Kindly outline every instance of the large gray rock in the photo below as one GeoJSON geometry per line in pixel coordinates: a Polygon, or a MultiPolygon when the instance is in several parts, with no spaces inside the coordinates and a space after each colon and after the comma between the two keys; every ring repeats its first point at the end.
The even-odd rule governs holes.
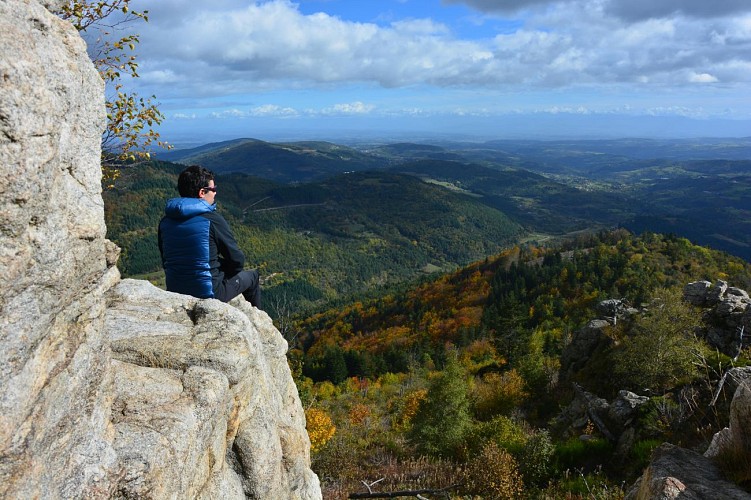
{"type": "Polygon", "coordinates": [[[735,392],[731,405],[729,426],[714,435],[713,439],[704,456],[713,458],[727,452],[740,456],[751,457],[751,429],[749,425],[751,418],[751,380],[742,380],[735,392]]]}
{"type": "MultiPolygon", "coordinates": [[[[163,292],[145,282],[121,281],[115,264],[119,250],[107,240],[101,191],[100,142],[105,123],[104,86],[86,53],[85,44],[70,24],[57,18],[35,0],[0,0],[0,171],[6,181],[0,191],[0,411],[0,498],[98,498],[320,499],[318,480],[309,467],[309,445],[302,408],[285,358],[286,344],[267,316],[238,298],[234,306],[163,292]]],[[[57,9],[64,1],[48,0],[43,5],[57,9]]]]}
{"type": "Polygon", "coordinates": [[[624,299],[607,299],[597,303],[596,310],[601,318],[613,324],[617,324],[617,320],[626,319],[638,313],[638,310],[630,306],[630,304],[624,299]]]}
{"type": "Polygon", "coordinates": [[[689,283],[684,286],[683,293],[685,300],[691,304],[705,309],[704,317],[707,324],[703,329],[703,337],[712,347],[733,358],[737,357],[751,340],[751,332],[747,331],[751,326],[751,299],[746,291],[736,287],[729,286],[725,281],[718,280],[713,284],[707,281],[700,281],[689,283]]]}
{"type": "Polygon", "coordinates": [[[610,405],[608,413],[608,417],[610,421],[615,423],[618,429],[622,430],[629,426],[638,415],[639,408],[648,403],[650,398],[644,396],[640,396],[630,391],[620,390],[617,397],[610,405]]]}
{"type": "Polygon", "coordinates": [[[734,500],[746,500],[751,499],[751,495],[736,485],[724,479],[716,465],[709,459],[697,453],[669,444],[665,443],[653,451],[652,461],[643,474],[625,497],[629,500],[677,499],[684,500],[715,500],[719,499],[734,500]]]}
{"type": "Polygon", "coordinates": [[[707,297],[709,291],[712,285],[709,281],[702,280],[702,281],[691,282],[684,286],[683,291],[684,299],[689,303],[696,306],[702,306],[706,305],[707,297]]]}
{"type": "Polygon", "coordinates": [[[564,376],[569,377],[584,367],[598,348],[603,348],[609,346],[612,342],[611,338],[605,333],[605,329],[612,326],[611,322],[603,319],[595,319],[588,322],[586,326],[575,332],[571,341],[565,348],[561,357],[561,372],[564,376]]]}
{"type": "Polygon", "coordinates": [[[112,263],[116,257],[106,241],[100,183],[100,140],[105,124],[104,85],[86,53],[86,46],[72,26],[56,17],[34,0],[4,0],[0,2],[0,174],[4,180],[0,198],[0,278],[3,288],[0,298],[0,498],[69,498],[106,496],[117,472],[109,414],[111,399],[108,348],[101,334],[106,292],[120,277],[112,263]]]}
{"type": "Polygon", "coordinates": [[[124,280],[110,294],[110,305],[107,310],[106,333],[112,341],[114,364],[115,398],[113,421],[116,431],[114,446],[124,462],[125,475],[118,487],[119,493],[128,497],[170,498],[170,492],[180,492],[179,498],[212,498],[313,499],[321,497],[318,479],[310,469],[309,441],[305,428],[305,416],[286,359],[287,344],[266,314],[252,307],[240,297],[230,305],[212,299],[204,300],[163,291],[144,281],[124,280]]]}

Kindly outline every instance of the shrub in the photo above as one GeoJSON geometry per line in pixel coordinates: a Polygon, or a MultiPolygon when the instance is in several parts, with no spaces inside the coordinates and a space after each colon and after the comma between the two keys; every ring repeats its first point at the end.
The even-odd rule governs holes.
{"type": "Polygon", "coordinates": [[[428,391],[425,389],[419,389],[416,391],[411,392],[404,397],[396,425],[397,429],[408,429],[411,425],[412,421],[416,414],[422,402],[426,399],[428,391]]]}
{"type": "Polygon", "coordinates": [[[687,417],[686,413],[679,403],[675,402],[670,396],[663,396],[650,398],[649,402],[643,406],[641,420],[643,429],[653,436],[668,439],[679,429],[687,417]]]}
{"type": "Polygon", "coordinates": [[[469,430],[471,422],[467,384],[467,373],[455,358],[450,358],[445,370],[438,376],[431,381],[426,398],[419,407],[413,419],[410,435],[411,440],[416,444],[419,451],[428,455],[446,457],[458,455],[464,442],[465,434],[469,430]]]}
{"type": "Polygon", "coordinates": [[[365,404],[359,403],[353,406],[350,410],[348,415],[349,419],[349,424],[357,426],[367,424],[371,416],[371,408],[365,404]]]}
{"type": "Polygon", "coordinates": [[[319,450],[334,436],[336,429],[330,416],[323,410],[316,408],[310,408],[305,411],[306,421],[306,427],[311,443],[311,451],[315,452],[319,450]]]}
{"type": "Polygon", "coordinates": [[[530,484],[545,484],[550,478],[552,470],[552,460],[555,453],[555,447],[547,430],[539,430],[531,435],[523,447],[520,454],[520,470],[523,475],[525,483],[530,484]]]}
{"type": "Polygon", "coordinates": [[[479,455],[470,460],[463,471],[463,488],[467,494],[478,495],[484,498],[512,499],[522,497],[524,490],[524,483],[516,462],[512,455],[491,441],[483,447],[479,455]]]}
{"type": "Polygon", "coordinates": [[[503,414],[508,414],[514,409],[521,405],[529,395],[525,390],[525,381],[517,371],[513,369],[502,374],[492,372],[485,375],[476,383],[473,393],[475,416],[482,420],[486,420],[496,415],[503,414]]]}
{"type": "Polygon", "coordinates": [[[478,453],[483,445],[488,442],[492,442],[508,451],[515,453],[520,452],[526,443],[529,437],[529,433],[523,426],[518,424],[510,418],[505,416],[498,416],[487,422],[481,422],[474,425],[468,434],[466,440],[468,447],[469,453],[478,453]]]}
{"type": "Polygon", "coordinates": [[[555,458],[557,468],[560,472],[579,469],[584,470],[595,470],[598,466],[609,462],[613,451],[613,445],[606,440],[601,438],[596,438],[584,441],[577,438],[572,438],[556,445],[555,458]]]}
{"type": "Polygon", "coordinates": [[[646,389],[662,392],[679,384],[688,382],[697,375],[694,356],[703,350],[703,344],[693,335],[700,322],[700,316],[696,313],[682,300],[680,291],[663,289],[656,292],[647,314],[637,318],[618,350],[613,368],[616,375],[629,389],[639,391],[646,389]]]}

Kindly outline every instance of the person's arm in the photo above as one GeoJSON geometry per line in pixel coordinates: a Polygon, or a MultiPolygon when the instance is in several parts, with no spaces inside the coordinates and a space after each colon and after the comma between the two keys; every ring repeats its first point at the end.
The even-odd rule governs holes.
{"type": "Polygon", "coordinates": [[[160,254],[162,265],[163,268],[164,266],[164,258],[163,245],[162,238],[161,221],[158,227],[158,247],[160,254]]]}
{"type": "Polygon", "coordinates": [[[240,272],[244,269],[245,257],[243,253],[239,248],[232,231],[225,219],[219,215],[211,218],[217,245],[217,251],[221,257],[220,261],[222,270],[227,276],[232,276],[240,272]]]}

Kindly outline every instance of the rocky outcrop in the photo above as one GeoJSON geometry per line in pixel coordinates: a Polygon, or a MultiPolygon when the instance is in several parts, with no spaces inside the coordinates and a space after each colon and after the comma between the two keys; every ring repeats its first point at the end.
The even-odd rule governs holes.
{"type": "MultiPolygon", "coordinates": [[[[650,464],[625,498],[632,499],[673,498],[716,499],[751,499],[751,494],[735,484],[726,480],[719,468],[717,459],[725,463],[736,463],[738,467],[747,467],[751,451],[751,433],[747,424],[751,419],[751,367],[736,367],[728,371],[721,380],[712,404],[716,404],[719,395],[723,392],[733,394],[728,427],[715,434],[709,447],[703,455],[668,444],[664,444],[654,451],[650,464]]],[[[707,281],[688,283],[684,288],[684,298],[693,305],[704,308],[705,334],[708,341],[728,354],[737,353],[746,340],[740,335],[751,322],[748,294],[743,290],[729,286],[722,280],[713,284],[707,281]]]]}
{"type": "Polygon", "coordinates": [[[751,457],[751,430],[748,424],[751,420],[751,380],[745,380],[738,385],[730,407],[730,419],[728,427],[715,434],[711,443],[704,455],[711,458],[715,458],[724,454],[730,454],[737,457],[751,457]]]}
{"type": "Polygon", "coordinates": [[[730,357],[734,357],[738,355],[743,346],[748,346],[751,340],[751,299],[746,291],[735,287],[730,287],[725,281],[719,280],[713,284],[708,281],[699,281],[690,283],[685,286],[683,291],[685,299],[693,305],[705,309],[705,321],[707,325],[702,333],[708,343],[730,357]]]}
{"type": "Polygon", "coordinates": [[[623,299],[607,299],[597,304],[596,309],[599,318],[591,320],[582,328],[575,332],[570,342],[565,348],[561,357],[561,374],[563,379],[568,379],[584,367],[596,352],[605,350],[612,346],[612,337],[608,335],[606,330],[623,320],[627,320],[638,314],[638,310],[632,307],[623,299]]]}
{"type": "Polygon", "coordinates": [[[635,436],[633,425],[638,416],[639,408],[648,402],[649,398],[624,390],[620,391],[617,397],[610,403],[606,400],[586,391],[579,384],[573,383],[575,398],[557,417],[555,423],[558,428],[563,430],[564,435],[572,436],[583,433],[590,421],[600,434],[614,444],[621,455],[625,457],[630,450],[635,436]]]}
{"type": "Polygon", "coordinates": [[[124,476],[118,485],[118,493],[128,498],[168,498],[172,492],[182,492],[180,498],[298,498],[305,499],[320,498],[318,480],[309,468],[309,444],[302,407],[286,359],[287,344],[265,313],[252,307],[240,297],[230,305],[214,300],[202,300],[161,290],[144,281],[124,280],[108,294],[110,303],[106,313],[105,332],[112,343],[114,390],[113,422],[115,430],[114,447],[124,466],[124,476]]]}
{"type": "MultiPolygon", "coordinates": [[[[0,300],[0,498],[321,498],[318,480],[309,467],[309,447],[302,408],[285,359],[286,343],[266,315],[239,299],[233,305],[172,294],[140,281],[122,280],[115,265],[118,249],[107,240],[101,191],[100,142],[105,120],[103,84],[86,53],[86,46],[71,25],[57,18],[35,0],[0,0],[0,169],[6,181],[0,191],[0,279],[4,285],[0,300]]],[[[43,5],[54,8],[62,2],[47,0],[43,5]]]]}
{"type": "Polygon", "coordinates": [[[0,2],[0,171],[4,180],[0,202],[0,278],[3,288],[0,298],[0,498],[78,498],[86,493],[106,495],[118,470],[108,412],[111,404],[109,350],[102,333],[105,291],[119,279],[113,261],[117,256],[108,251],[101,193],[100,142],[105,120],[103,84],[86,53],[86,46],[74,29],[34,1],[6,0],[0,2]]]}
{"type": "Polygon", "coordinates": [[[741,489],[736,485],[724,479],[716,465],[709,459],[697,453],[666,443],[659,447],[653,452],[652,461],[641,477],[626,495],[626,499],[631,500],[673,499],[702,500],[718,499],[735,500],[746,500],[751,499],[751,495],[741,489]]]}

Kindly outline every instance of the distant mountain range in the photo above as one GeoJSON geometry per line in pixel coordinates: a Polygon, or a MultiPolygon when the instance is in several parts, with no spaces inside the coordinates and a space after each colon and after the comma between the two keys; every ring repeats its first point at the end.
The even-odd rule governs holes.
{"type": "Polygon", "coordinates": [[[349,171],[357,171],[381,168],[384,162],[381,158],[344,146],[322,142],[270,143],[253,139],[238,139],[230,141],[209,144],[195,148],[168,152],[159,155],[159,159],[184,164],[199,164],[218,173],[240,172],[280,182],[305,182],[349,171]]]}
{"type": "Polygon", "coordinates": [[[728,139],[644,139],[547,141],[513,140],[478,142],[445,141],[429,143],[358,144],[354,147],[322,142],[271,143],[253,139],[240,139],[160,154],[161,159],[185,164],[199,163],[219,173],[243,173],[283,183],[303,183],[325,179],[342,173],[379,170],[407,173],[461,193],[477,197],[479,201],[506,214],[530,232],[559,235],[583,229],[622,225],[637,231],[671,232],[751,260],[751,137],[728,139]]]}

